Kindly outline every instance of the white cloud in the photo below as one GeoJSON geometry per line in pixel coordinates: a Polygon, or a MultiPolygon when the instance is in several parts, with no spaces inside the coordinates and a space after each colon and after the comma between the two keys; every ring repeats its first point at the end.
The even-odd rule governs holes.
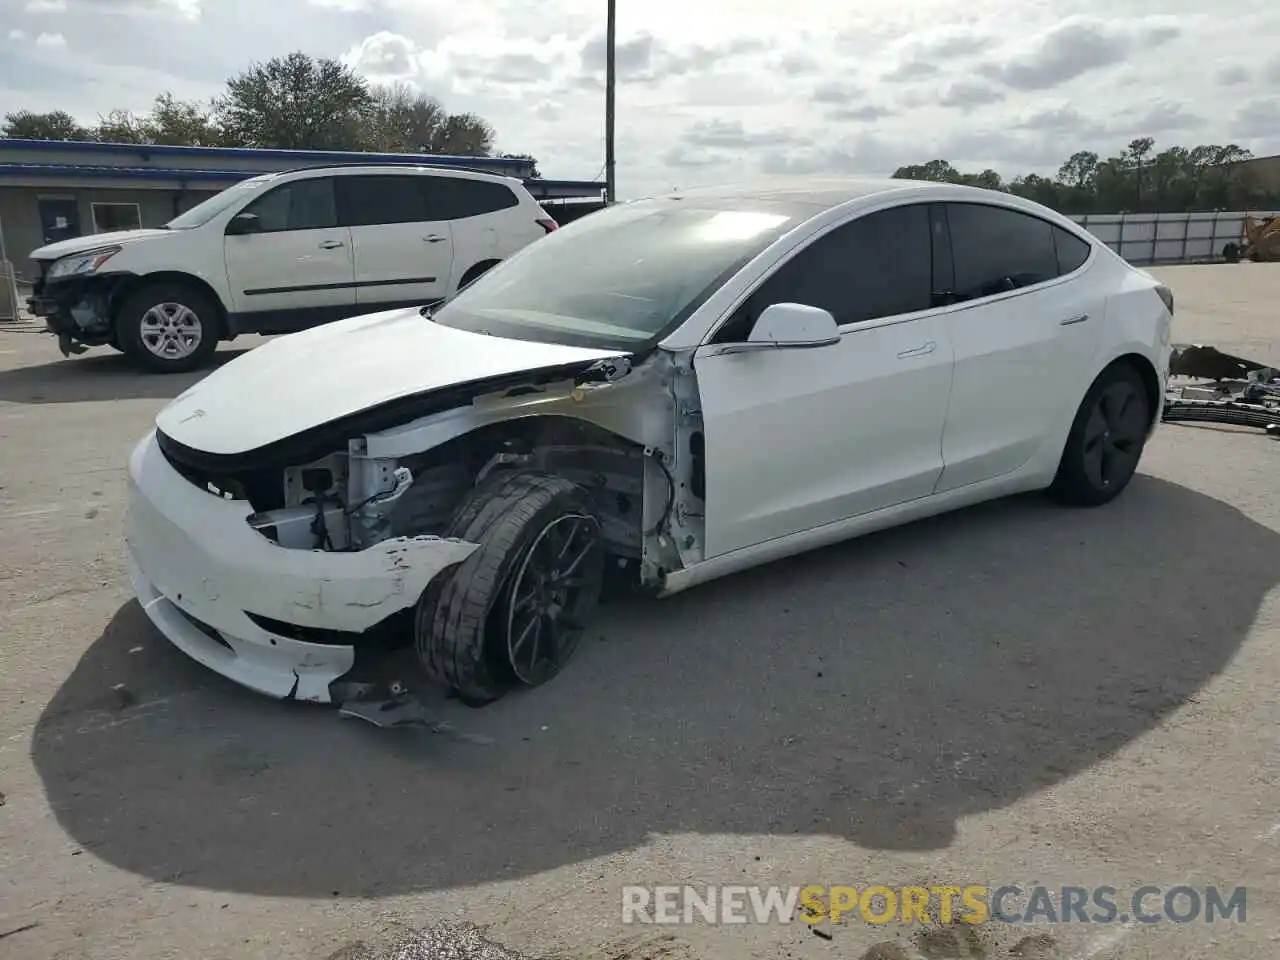
{"type": "Polygon", "coordinates": [[[33,14],[60,13],[66,12],[67,8],[66,0],[27,0],[25,7],[25,12],[33,14]]]}
{"type": "Polygon", "coordinates": [[[51,49],[62,48],[66,46],[66,39],[62,33],[42,32],[35,38],[35,45],[40,48],[51,49]]]}
{"type": "MultiPolygon", "coordinates": [[[[1273,75],[1266,61],[1241,60],[1240,36],[1280,36],[1280,9],[1262,0],[1239,0],[1228,18],[1211,15],[1200,0],[1077,0],[1065,16],[1060,6],[1011,0],[973,0],[958,13],[950,0],[868,0],[852,5],[836,0],[779,5],[750,0],[652,0],[647,4],[622,4],[619,11],[618,178],[623,197],[762,172],[892,172],[895,166],[944,156],[963,170],[990,165],[1006,175],[1052,172],[1074,150],[1116,151],[1135,136],[1152,135],[1160,145],[1236,142],[1260,153],[1280,153],[1273,75]]],[[[144,110],[162,89],[204,99],[251,62],[295,50],[341,58],[374,81],[407,81],[454,111],[475,111],[495,125],[501,150],[534,154],[547,177],[593,178],[603,166],[603,3],[598,0],[509,0],[502,4],[436,4],[404,0],[64,0],[77,15],[57,24],[77,56],[74,64],[35,58],[0,79],[0,101],[20,109],[64,109],[88,120],[113,108],[144,110]],[[95,38],[126,31],[129,44],[98,45],[95,38]]],[[[25,27],[23,7],[63,0],[0,0],[0,22],[25,27]]]]}
{"type": "Polygon", "coordinates": [[[24,31],[20,29],[15,28],[8,31],[8,39],[15,41],[21,41],[25,39],[26,35],[24,31]]]}

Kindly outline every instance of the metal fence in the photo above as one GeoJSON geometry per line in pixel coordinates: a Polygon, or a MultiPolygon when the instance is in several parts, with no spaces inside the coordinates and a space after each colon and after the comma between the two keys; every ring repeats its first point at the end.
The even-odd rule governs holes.
{"type": "Polygon", "coordinates": [[[1095,214],[1071,216],[1074,220],[1131,263],[1142,266],[1148,265],[1221,261],[1226,243],[1242,243],[1245,216],[1262,217],[1275,216],[1276,212],[1248,211],[1219,211],[1215,212],[1195,213],[1095,214]]]}

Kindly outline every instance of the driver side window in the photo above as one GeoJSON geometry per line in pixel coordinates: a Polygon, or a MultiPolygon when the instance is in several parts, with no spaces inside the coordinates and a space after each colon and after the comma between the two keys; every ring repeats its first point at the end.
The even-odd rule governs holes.
{"type": "Polygon", "coordinates": [[[276,188],[247,206],[243,212],[254,214],[258,217],[259,232],[265,233],[330,228],[337,226],[337,213],[333,178],[323,177],[293,181],[276,188]]]}
{"type": "Polygon", "coordinates": [[[840,326],[929,309],[933,304],[933,244],[928,204],[913,204],[874,212],[834,229],[784,262],[763,282],[712,339],[716,343],[745,341],[762,311],[771,304],[789,302],[826,309],[840,326]]]}

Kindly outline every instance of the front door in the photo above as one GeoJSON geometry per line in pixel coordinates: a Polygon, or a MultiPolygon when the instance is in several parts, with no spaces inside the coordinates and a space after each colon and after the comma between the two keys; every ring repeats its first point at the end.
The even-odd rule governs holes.
{"type": "Polygon", "coordinates": [[[46,245],[81,236],[81,231],[78,204],[74,198],[61,198],[39,197],[37,201],[43,241],[46,245]]]}
{"type": "Polygon", "coordinates": [[[355,313],[355,283],[350,230],[338,224],[332,177],[317,177],[292,181],[275,188],[245,207],[241,213],[255,216],[252,232],[228,234],[224,239],[225,266],[239,329],[283,333],[355,313]]]}
{"type": "Polygon", "coordinates": [[[1039,217],[991,204],[945,204],[954,263],[954,294],[962,306],[947,317],[955,356],[954,383],[943,447],[946,468],[937,488],[940,493],[1008,474],[1023,466],[1053,438],[1060,442],[1059,427],[1069,422],[1096,372],[1093,368],[1106,301],[1065,277],[1080,268],[1089,252],[1088,244],[1039,217]]]}
{"type": "Polygon", "coordinates": [[[454,242],[450,223],[437,217],[430,208],[427,186],[433,179],[427,175],[344,175],[336,178],[340,222],[350,229],[353,247],[356,303],[373,311],[381,305],[428,303],[445,296],[453,264],[454,242]]]}
{"type": "Polygon", "coordinates": [[[943,469],[941,446],[951,388],[952,352],[943,318],[933,312],[932,245],[933,226],[928,205],[905,205],[872,213],[833,230],[792,257],[749,297],[745,305],[694,355],[705,433],[707,558],[931,495],[943,469]],[[841,327],[840,343],[825,347],[719,354],[719,345],[744,339],[763,308],[784,301],[829,309],[841,327]]]}

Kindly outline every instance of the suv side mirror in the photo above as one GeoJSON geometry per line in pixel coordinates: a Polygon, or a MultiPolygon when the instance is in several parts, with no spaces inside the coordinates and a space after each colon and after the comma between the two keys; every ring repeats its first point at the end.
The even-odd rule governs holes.
{"type": "Polygon", "coordinates": [[[233,217],[228,223],[225,231],[227,235],[242,235],[260,232],[261,228],[258,214],[243,212],[233,217]]]}

